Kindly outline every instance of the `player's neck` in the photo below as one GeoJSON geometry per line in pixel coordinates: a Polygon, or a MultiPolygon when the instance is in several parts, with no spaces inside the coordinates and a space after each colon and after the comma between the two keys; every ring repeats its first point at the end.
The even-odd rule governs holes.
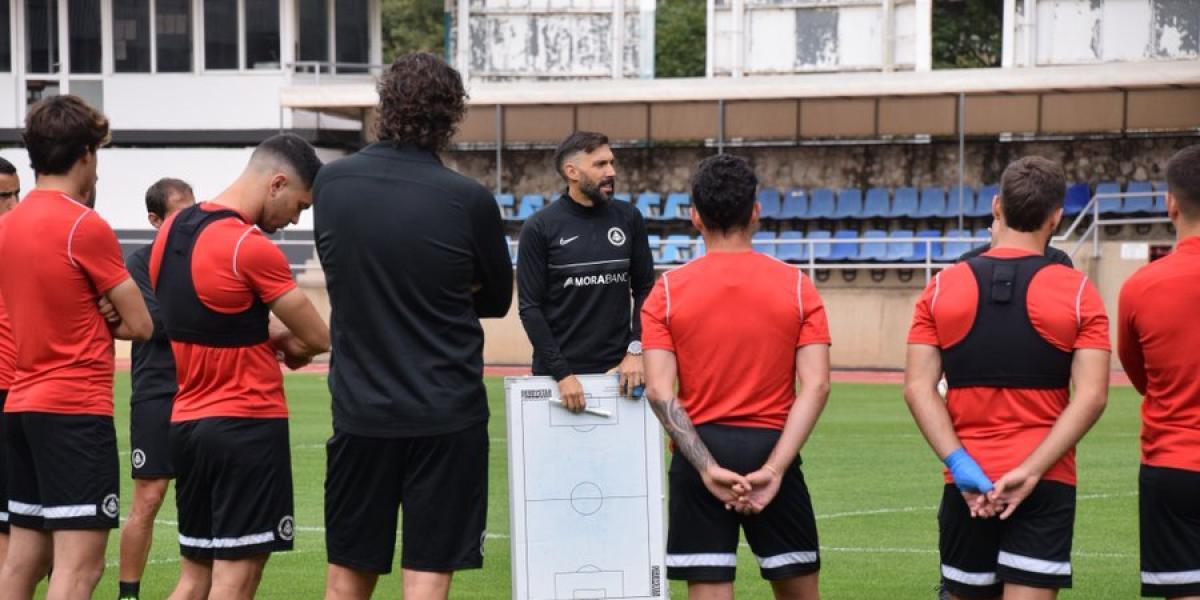
{"type": "Polygon", "coordinates": [[[248,174],[245,173],[217,196],[211,200],[211,202],[236,211],[253,224],[257,223],[262,209],[262,201],[254,191],[267,184],[260,182],[248,180],[248,174]]]}
{"type": "Polygon", "coordinates": [[[1200,220],[1192,221],[1185,219],[1181,217],[1174,223],[1176,230],[1176,241],[1179,242],[1191,237],[1200,236],[1200,220]]]}
{"type": "Polygon", "coordinates": [[[707,231],[702,232],[705,244],[705,253],[731,253],[752,251],[752,233],[747,230],[738,230],[723,234],[707,231]]]}
{"type": "Polygon", "coordinates": [[[40,190],[55,191],[63,193],[79,203],[87,204],[89,192],[87,191],[82,183],[68,173],[64,175],[41,175],[36,178],[35,187],[40,190]]]}
{"type": "Polygon", "coordinates": [[[1041,231],[1023,232],[1006,227],[998,227],[994,233],[994,240],[993,249],[1002,248],[1025,250],[1035,254],[1040,254],[1044,253],[1049,240],[1047,234],[1041,231]]]}
{"type": "Polygon", "coordinates": [[[590,208],[595,205],[594,201],[590,198],[577,187],[571,186],[568,190],[568,197],[577,204],[584,207],[590,208]]]}

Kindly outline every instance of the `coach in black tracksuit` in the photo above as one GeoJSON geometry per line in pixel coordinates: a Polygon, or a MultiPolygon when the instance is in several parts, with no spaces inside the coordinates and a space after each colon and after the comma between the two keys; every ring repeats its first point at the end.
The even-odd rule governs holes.
{"type": "Polygon", "coordinates": [[[533,374],[552,376],[560,385],[560,396],[569,410],[580,411],[587,405],[577,375],[618,370],[625,394],[645,382],[642,361],[640,317],[641,306],[654,284],[653,261],[642,216],[629,202],[612,201],[615,181],[614,155],[604,134],[576,131],[561,143],[555,155],[555,167],[569,187],[554,203],[527,219],[520,236],[517,272],[520,318],[534,349],[533,374]]]}

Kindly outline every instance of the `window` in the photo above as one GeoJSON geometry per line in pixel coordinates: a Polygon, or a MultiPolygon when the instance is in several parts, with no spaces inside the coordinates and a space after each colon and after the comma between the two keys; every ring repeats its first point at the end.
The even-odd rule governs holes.
{"type": "Polygon", "coordinates": [[[100,3],[93,0],[68,0],[68,23],[70,59],[69,68],[72,73],[101,73],[101,34],[100,3]]]}
{"type": "Polygon", "coordinates": [[[238,19],[237,10],[238,0],[207,0],[204,5],[205,69],[238,69],[238,19]]]}
{"type": "Polygon", "coordinates": [[[11,19],[11,6],[9,2],[0,2],[0,71],[7,72],[12,71],[11,52],[10,25],[11,19]]]}
{"type": "Polygon", "coordinates": [[[301,0],[299,8],[299,53],[298,60],[325,62],[329,61],[329,42],[327,0],[301,0]]]}
{"type": "Polygon", "coordinates": [[[58,73],[61,66],[58,51],[58,0],[26,0],[26,70],[31,73],[44,74],[58,73]]]}
{"type": "MultiPolygon", "coordinates": [[[[335,0],[336,52],[336,62],[341,63],[352,63],[365,64],[369,62],[369,43],[370,39],[367,6],[367,0],[335,0]]],[[[338,72],[366,72],[366,67],[339,67],[338,72]]]]}
{"type": "Polygon", "coordinates": [[[155,0],[155,24],[157,72],[188,72],[192,70],[192,41],[190,0],[155,0]]]}
{"type": "Polygon", "coordinates": [[[150,0],[113,0],[113,50],[114,68],[116,72],[151,72],[150,49],[150,0]]]}
{"type": "Polygon", "coordinates": [[[281,65],[280,56],[280,31],[279,0],[243,0],[245,4],[245,21],[246,69],[279,69],[281,65]]]}

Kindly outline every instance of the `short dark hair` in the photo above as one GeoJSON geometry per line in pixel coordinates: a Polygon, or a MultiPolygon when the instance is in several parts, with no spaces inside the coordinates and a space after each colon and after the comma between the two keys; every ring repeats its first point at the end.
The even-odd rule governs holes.
{"type": "Polygon", "coordinates": [[[313,148],[308,142],[294,134],[286,133],[272,136],[259,144],[254,151],[251,158],[252,161],[266,157],[281,161],[293,170],[307,189],[311,189],[314,180],[322,165],[313,148]]]}
{"type": "Polygon", "coordinates": [[[58,175],[67,173],[80,158],[89,152],[94,152],[109,141],[109,120],[76,95],[57,95],[42,99],[31,107],[26,117],[23,138],[35,174],[58,175]]]}
{"type": "Polygon", "coordinates": [[[728,154],[720,154],[703,159],[698,165],[690,180],[692,202],[706,228],[721,232],[748,227],[753,212],[758,181],[747,159],[728,154]]]}
{"type": "Polygon", "coordinates": [[[1001,209],[1007,226],[1020,232],[1032,232],[1041,228],[1055,211],[1063,207],[1066,190],[1065,174],[1058,164],[1039,156],[1027,156],[1010,163],[1005,169],[1001,178],[1001,209]]]}
{"type": "Polygon", "coordinates": [[[1174,196],[1181,212],[1190,219],[1200,218],[1200,145],[1193,145],[1184,148],[1172,155],[1167,164],[1166,173],[1169,193],[1174,196]]]}
{"type": "Polygon", "coordinates": [[[11,162],[4,158],[0,156],[0,175],[16,175],[17,171],[15,167],[11,162]]]}
{"type": "Polygon", "coordinates": [[[410,144],[427,151],[439,151],[447,145],[465,114],[467,97],[460,73],[432,53],[408,53],[398,57],[379,79],[377,86],[379,100],[376,132],[379,138],[398,144],[410,144]]]}
{"type": "Polygon", "coordinates": [[[575,131],[565,138],[559,145],[554,155],[554,162],[556,170],[565,179],[564,166],[568,158],[578,153],[590,153],[602,146],[609,145],[609,140],[607,136],[600,133],[585,131],[575,131]]]}
{"type": "Polygon", "coordinates": [[[192,189],[190,185],[182,180],[174,178],[162,178],[149,187],[145,195],[146,211],[161,218],[166,218],[166,207],[167,201],[172,193],[192,194],[192,189]]]}

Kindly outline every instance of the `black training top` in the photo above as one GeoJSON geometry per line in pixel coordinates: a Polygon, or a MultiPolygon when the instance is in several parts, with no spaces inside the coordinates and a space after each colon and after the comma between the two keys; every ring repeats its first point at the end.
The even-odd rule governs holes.
{"type": "Polygon", "coordinates": [[[492,195],[478,183],[444,166],[434,153],[381,141],[322,168],[314,184],[314,216],[317,249],[327,283],[331,305],[332,358],[329,378],[335,429],[362,436],[393,438],[428,436],[458,431],[487,420],[489,413],[483,380],[483,331],[478,318],[505,316],[512,301],[512,269],[498,206],[492,195]]]}
{"type": "Polygon", "coordinates": [[[177,391],[176,367],[171,346],[160,313],[149,275],[149,261],[152,245],[147,244],[130,255],[127,260],[127,268],[140,290],[154,326],[153,338],[145,342],[133,341],[132,346],[132,385],[131,404],[147,400],[172,400],[177,391]]]}
{"type": "Polygon", "coordinates": [[[529,217],[520,234],[517,271],[520,318],[534,349],[532,370],[535,375],[551,375],[558,381],[572,374],[601,373],[618,365],[625,355],[629,342],[641,339],[640,310],[654,283],[654,268],[643,216],[629,202],[615,201],[592,207],[581,206],[564,193],[551,205],[529,217]]]}

